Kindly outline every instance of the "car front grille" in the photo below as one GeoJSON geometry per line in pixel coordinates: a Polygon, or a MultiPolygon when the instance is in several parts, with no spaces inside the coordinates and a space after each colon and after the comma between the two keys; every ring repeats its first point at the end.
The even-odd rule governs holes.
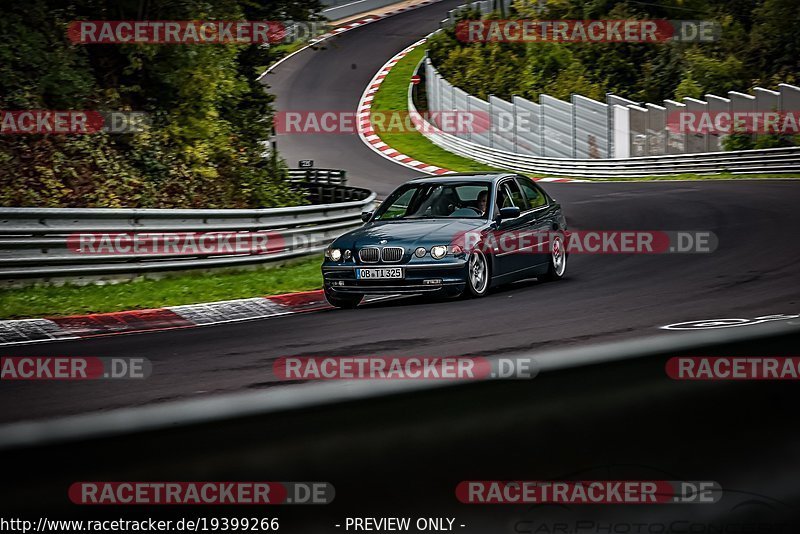
{"type": "Polygon", "coordinates": [[[398,262],[403,258],[404,249],[400,247],[386,247],[382,249],[382,260],[387,263],[398,262]]]}
{"type": "Polygon", "coordinates": [[[361,262],[366,263],[377,263],[380,258],[380,250],[375,247],[366,247],[359,250],[359,258],[361,262]]]}
{"type": "Polygon", "coordinates": [[[385,247],[381,249],[377,247],[363,247],[358,253],[359,260],[363,263],[377,263],[380,261],[387,263],[396,263],[402,260],[404,253],[404,248],[400,247],[385,247]]]}

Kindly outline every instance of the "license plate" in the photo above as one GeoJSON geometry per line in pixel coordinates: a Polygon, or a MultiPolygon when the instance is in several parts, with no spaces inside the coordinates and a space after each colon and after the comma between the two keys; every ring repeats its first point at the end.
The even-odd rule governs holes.
{"type": "Polygon", "coordinates": [[[403,268],[356,268],[356,279],[403,279],[403,268]]]}

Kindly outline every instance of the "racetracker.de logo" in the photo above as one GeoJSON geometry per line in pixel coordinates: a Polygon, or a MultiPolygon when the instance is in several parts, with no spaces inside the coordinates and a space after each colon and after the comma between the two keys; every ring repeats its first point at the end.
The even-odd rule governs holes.
{"type": "MultiPolygon", "coordinates": [[[[72,233],[67,239],[67,247],[72,253],[95,255],[202,255],[229,254],[269,254],[285,250],[288,241],[278,232],[185,232],[163,233],[72,233]]],[[[304,242],[302,236],[293,236],[289,241],[293,248],[301,248],[310,244],[304,242]]]]}
{"type": "Polygon", "coordinates": [[[152,371],[152,363],[145,358],[87,357],[29,356],[31,357],[6,357],[0,358],[0,380],[87,380],[110,379],[143,379],[149,377],[152,371]]]}
{"type": "Polygon", "coordinates": [[[724,135],[742,133],[792,135],[800,133],[800,111],[763,111],[759,112],[745,111],[677,111],[670,113],[667,117],[667,129],[674,133],[705,134],[724,135]]]}
{"type": "Polygon", "coordinates": [[[710,357],[685,356],[670,358],[665,367],[666,372],[669,377],[676,380],[692,380],[696,381],[713,380],[796,380],[800,379],[800,357],[710,357]]]}
{"type": "Polygon", "coordinates": [[[160,20],[156,21],[138,20],[124,20],[110,21],[73,21],[68,28],[68,38],[75,44],[246,44],[280,43],[285,40],[289,34],[284,23],[276,21],[178,21],[160,20]]]}
{"type": "Polygon", "coordinates": [[[714,232],[702,231],[624,231],[620,230],[542,231],[508,230],[497,229],[484,232],[470,230],[456,236],[451,243],[468,252],[478,250],[486,254],[538,254],[554,252],[556,248],[563,246],[567,254],[665,254],[674,253],[685,254],[710,253],[717,249],[718,241],[714,232]]]}
{"type": "MultiPolygon", "coordinates": [[[[433,133],[439,130],[446,133],[454,134],[483,133],[493,128],[490,113],[481,111],[432,111],[420,112],[398,111],[378,111],[362,112],[327,110],[303,110],[299,111],[278,111],[274,117],[275,131],[279,134],[355,134],[370,127],[377,133],[404,134],[420,132],[433,133]]],[[[511,119],[499,122],[498,127],[509,127],[512,123],[511,119]]]]}
{"type": "Polygon", "coordinates": [[[458,501],[465,504],[523,504],[546,503],[575,504],[670,504],[685,503],[700,504],[717,502],[721,496],[721,485],[712,481],[617,480],[591,480],[589,481],[463,481],[456,486],[455,493],[458,501]]]}
{"type": "Polygon", "coordinates": [[[600,43],[618,42],[633,43],[696,42],[708,42],[716,40],[719,34],[719,27],[712,21],[674,20],[549,20],[520,19],[516,20],[461,20],[455,26],[455,37],[462,42],[515,42],[519,43],[542,42],[567,42],[600,43]]]}
{"type": "Polygon", "coordinates": [[[329,504],[335,497],[335,488],[329,482],[268,482],[264,481],[220,482],[138,482],[77,482],[71,485],[68,491],[69,498],[72,503],[80,505],[281,505],[285,504],[302,505],[314,505],[329,504]]]}
{"type": "Polygon", "coordinates": [[[104,133],[121,134],[143,132],[150,123],[149,115],[143,112],[119,111],[82,111],[28,110],[0,110],[0,134],[4,135],[19,134],[43,134],[74,135],[104,133]]]}
{"type": "Polygon", "coordinates": [[[351,357],[332,356],[328,357],[280,357],[273,363],[273,373],[281,380],[463,380],[490,379],[527,379],[535,377],[538,372],[537,362],[531,357],[488,358],[482,357],[402,357],[380,356],[357,356],[351,357]]]}

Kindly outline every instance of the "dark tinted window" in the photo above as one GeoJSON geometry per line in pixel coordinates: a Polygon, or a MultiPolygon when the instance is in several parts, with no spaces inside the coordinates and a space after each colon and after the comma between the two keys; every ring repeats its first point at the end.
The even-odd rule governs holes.
{"type": "Polygon", "coordinates": [[[526,178],[518,178],[518,180],[531,208],[543,206],[547,204],[547,200],[542,191],[529,180],[526,178]]]}
{"type": "Polygon", "coordinates": [[[509,180],[502,183],[501,188],[501,193],[498,199],[498,206],[501,208],[514,206],[519,207],[521,211],[525,211],[527,208],[527,203],[520,189],[514,180],[509,180]]]}
{"type": "Polygon", "coordinates": [[[429,218],[453,217],[458,218],[486,218],[485,207],[481,207],[481,192],[484,200],[488,195],[489,187],[489,182],[470,182],[465,183],[455,182],[433,183],[411,183],[403,186],[394,192],[380,205],[373,220],[429,218]]]}

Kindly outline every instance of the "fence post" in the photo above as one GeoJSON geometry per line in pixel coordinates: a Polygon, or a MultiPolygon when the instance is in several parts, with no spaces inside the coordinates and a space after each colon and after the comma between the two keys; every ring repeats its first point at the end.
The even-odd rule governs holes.
{"type": "Polygon", "coordinates": [[[489,112],[488,114],[489,122],[489,133],[488,137],[489,141],[489,147],[494,149],[494,130],[493,126],[494,120],[494,107],[492,103],[492,99],[493,95],[489,94],[487,99],[489,112]]]}
{"type": "MultiPolygon", "coordinates": [[[[687,153],[703,153],[708,151],[708,135],[700,133],[693,133],[687,132],[687,153]]],[[[706,112],[708,108],[708,103],[694,98],[685,97],[683,100],[686,105],[687,111],[694,113],[696,116],[700,116],[706,112]]]]}
{"type": "Polygon", "coordinates": [[[665,100],[667,135],[666,144],[666,154],[681,154],[686,153],[687,147],[687,133],[680,131],[680,125],[679,114],[686,108],[685,104],[670,100],[665,100]]]}
{"type": "Polygon", "coordinates": [[[663,155],[665,152],[665,143],[666,137],[665,133],[666,125],[666,107],[656,105],[647,102],[646,106],[647,112],[646,119],[647,121],[646,126],[647,140],[646,155],[663,155]]]}
{"type": "Polygon", "coordinates": [[[614,150],[613,157],[617,159],[629,158],[631,154],[630,114],[630,108],[616,104],[613,107],[613,121],[614,127],[613,131],[614,139],[614,150]]]}

